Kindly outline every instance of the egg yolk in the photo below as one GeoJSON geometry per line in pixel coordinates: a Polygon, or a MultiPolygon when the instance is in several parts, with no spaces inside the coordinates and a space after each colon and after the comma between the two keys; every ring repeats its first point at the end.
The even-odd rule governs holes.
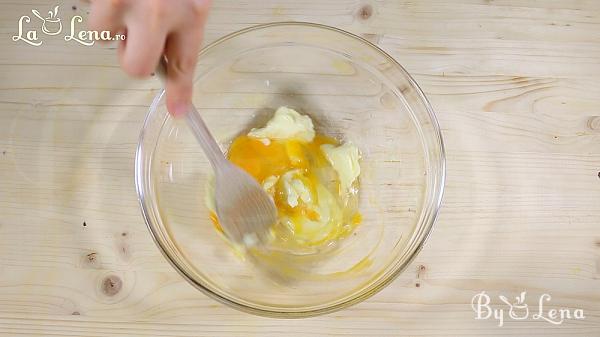
{"type": "Polygon", "coordinates": [[[327,161],[319,147],[323,144],[337,144],[337,140],[325,136],[317,135],[312,142],[306,143],[296,140],[268,140],[251,137],[246,135],[242,135],[235,139],[229,149],[228,153],[228,157],[231,162],[243,169],[260,182],[271,176],[279,176],[292,169],[299,169],[308,170],[328,165],[327,161]]]}

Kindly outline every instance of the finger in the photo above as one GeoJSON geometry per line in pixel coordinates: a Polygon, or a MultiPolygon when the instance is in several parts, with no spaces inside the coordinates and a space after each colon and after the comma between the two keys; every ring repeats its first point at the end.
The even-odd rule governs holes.
{"type": "Polygon", "coordinates": [[[88,22],[88,26],[90,30],[99,31],[109,31],[113,37],[118,32],[124,29],[123,17],[124,7],[125,6],[123,1],[95,0],[91,2],[90,15],[88,22]]]}
{"type": "Polygon", "coordinates": [[[209,0],[197,0],[192,3],[191,9],[181,14],[187,17],[186,24],[175,27],[175,31],[171,33],[167,39],[165,54],[168,60],[166,95],[167,93],[167,108],[169,112],[175,116],[182,115],[186,113],[191,102],[195,67],[204,31],[204,27],[211,1],[209,0]]]}
{"type": "Polygon", "coordinates": [[[166,32],[161,31],[160,29],[150,30],[147,26],[143,25],[139,22],[135,22],[128,26],[126,34],[126,38],[119,47],[119,58],[121,66],[126,73],[134,77],[146,77],[153,73],[164,50],[164,46],[166,38],[166,32]]]}
{"type": "Polygon", "coordinates": [[[167,108],[172,115],[177,116],[182,115],[186,113],[191,102],[194,73],[203,33],[202,25],[200,24],[191,29],[187,29],[183,28],[170,35],[167,40],[165,52],[168,60],[166,95],[167,93],[167,108]]]}

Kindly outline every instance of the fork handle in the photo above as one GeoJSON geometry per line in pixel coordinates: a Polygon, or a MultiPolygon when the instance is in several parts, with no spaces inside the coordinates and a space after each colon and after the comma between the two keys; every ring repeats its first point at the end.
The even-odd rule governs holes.
{"type": "Polygon", "coordinates": [[[216,174],[221,168],[227,164],[227,161],[224,155],[215,139],[211,134],[208,128],[204,122],[201,116],[193,104],[190,104],[189,109],[185,116],[188,125],[192,130],[194,135],[200,144],[214,169],[216,174]]]}
{"type": "MultiPolygon", "coordinates": [[[[227,160],[223,154],[219,145],[204,122],[194,104],[191,103],[185,116],[188,126],[189,126],[205,154],[216,173],[220,171],[219,169],[227,164],[227,160]]],[[[156,73],[166,87],[167,77],[167,59],[163,56],[158,64],[156,68],[156,73]]]]}

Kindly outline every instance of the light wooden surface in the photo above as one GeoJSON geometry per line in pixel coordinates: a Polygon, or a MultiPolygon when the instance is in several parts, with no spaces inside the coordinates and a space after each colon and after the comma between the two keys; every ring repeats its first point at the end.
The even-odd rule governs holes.
{"type": "Polygon", "coordinates": [[[36,7],[43,13],[60,3],[63,18],[86,10],[78,1],[0,1],[0,336],[278,336],[350,335],[361,336],[600,336],[600,1],[533,0],[337,1],[249,1],[215,0],[206,34],[207,42],[241,28],[270,21],[301,20],[333,25],[367,37],[397,58],[418,81],[436,109],[445,139],[448,171],[444,205],[434,233],[412,266],[385,290],[360,305],[330,315],[297,321],[266,319],[237,312],[211,300],[185,283],[163,258],[150,239],[140,214],[133,184],[133,161],[138,132],[148,105],[160,85],[156,80],[138,81],[127,79],[119,70],[113,50],[106,46],[87,47],[51,38],[38,48],[12,41],[19,17],[36,7]],[[499,308],[498,293],[512,298],[522,291],[528,291],[527,303],[534,308],[541,293],[552,294],[552,307],[582,308],[587,318],[555,325],[540,320],[510,321],[500,328],[494,320],[476,320],[469,301],[482,289],[495,296],[494,303],[499,308]]]}

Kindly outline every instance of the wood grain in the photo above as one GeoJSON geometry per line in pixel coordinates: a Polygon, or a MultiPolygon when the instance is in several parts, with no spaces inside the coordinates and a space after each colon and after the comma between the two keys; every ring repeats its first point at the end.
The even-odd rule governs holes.
{"type": "Polygon", "coordinates": [[[210,299],[190,286],[170,267],[153,244],[139,212],[133,181],[133,159],[139,130],[148,105],[160,86],[157,80],[130,80],[120,72],[113,45],[86,47],[51,38],[40,48],[12,42],[19,16],[60,3],[63,15],[85,14],[86,6],[76,1],[0,1],[0,336],[277,336],[281,335],[428,336],[600,336],[600,3],[596,1],[465,0],[405,1],[387,0],[365,1],[251,1],[215,0],[206,33],[206,44],[227,33],[258,23],[289,20],[317,22],[336,26],[363,36],[393,55],[416,78],[437,112],[446,142],[448,176],[443,208],[432,237],[414,263],[397,280],[376,296],[347,310],[320,317],[292,321],[261,318],[234,311],[210,299]],[[555,325],[536,320],[508,321],[500,328],[494,320],[475,320],[470,304],[472,296],[481,291],[513,297],[528,290],[528,304],[535,307],[542,292],[552,294],[552,307],[584,308],[586,319],[555,325]]]}

